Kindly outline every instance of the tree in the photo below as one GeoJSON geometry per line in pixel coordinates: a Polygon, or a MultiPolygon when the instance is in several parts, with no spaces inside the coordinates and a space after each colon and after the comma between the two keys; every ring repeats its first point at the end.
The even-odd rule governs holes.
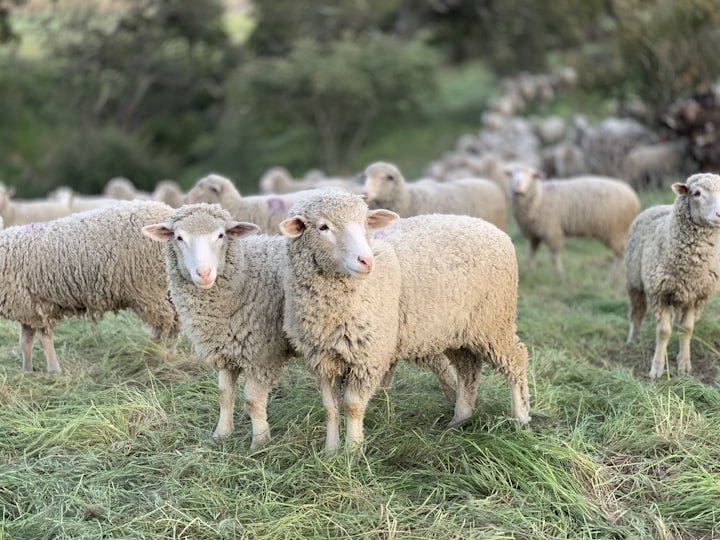
{"type": "MultiPolygon", "coordinates": [[[[309,39],[299,41],[286,58],[259,58],[245,63],[234,76],[229,86],[232,90],[228,104],[227,117],[232,119],[236,131],[262,133],[263,140],[272,140],[280,134],[292,130],[302,137],[311,138],[314,155],[310,156],[310,163],[320,163],[327,171],[347,172],[352,158],[364,142],[370,129],[379,122],[391,122],[394,116],[421,111],[425,99],[431,98],[436,88],[435,78],[437,61],[431,51],[417,43],[407,44],[387,35],[374,34],[358,39],[347,37],[325,45],[309,39]]],[[[226,136],[222,139],[231,142],[240,139],[226,136]]]]}
{"type": "Polygon", "coordinates": [[[4,44],[10,42],[19,40],[18,36],[14,31],[10,23],[10,17],[11,9],[25,4],[27,0],[0,0],[0,44],[4,44]]]}

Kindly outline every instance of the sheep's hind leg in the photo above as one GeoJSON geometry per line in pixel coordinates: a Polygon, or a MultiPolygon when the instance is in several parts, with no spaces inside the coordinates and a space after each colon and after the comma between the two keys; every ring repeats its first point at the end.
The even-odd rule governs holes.
{"type": "Polygon", "coordinates": [[[33,344],[36,330],[27,325],[21,324],[20,343],[23,359],[23,371],[31,372],[33,368],[32,353],[33,344]]]}
{"type": "Polygon", "coordinates": [[[58,374],[62,371],[58,362],[54,345],[54,333],[52,328],[42,328],[40,332],[39,338],[45,353],[47,368],[47,373],[54,373],[58,374]]]}
{"type": "Polygon", "coordinates": [[[676,312],[676,322],[680,330],[679,347],[679,353],[677,357],[677,366],[678,374],[691,374],[691,358],[690,343],[694,328],[695,318],[695,312],[691,309],[676,312]]]}
{"type": "Polygon", "coordinates": [[[646,294],[641,290],[637,289],[632,289],[628,291],[630,304],[629,310],[630,328],[626,344],[630,345],[637,337],[647,310],[646,294]]]}
{"type": "Polygon", "coordinates": [[[455,368],[457,376],[457,382],[456,397],[454,415],[448,426],[450,428],[459,428],[467,424],[473,414],[480,379],[482,364],[480,357],[473,354],[469,351],[465,350],[454,350],[445,352],[455,368]]]}
{"type": "Polygon", "coordinates": [[[325,447],[328,455],[334,455],[338,450],[340,446],[340,428],[339,407],[341,380],[339,376],[327,378],[322,378],[319,385],[326,418],[326,442],[325,447]]]}
{"type": "Polygon", "coordinates": [[[656,331],[656,343],[655,350],[651,365],[650,378],[658,378],[663,374],[667,358],[667,347],[671,334],[671,315],[669,307],[660,307],[655,310],[655,317],[657,322],[656,331]]]}
{"type": "Polygon", "coordinates": [[[425,368],[433,372],[436,376],[443,392],[446,397],[452,401],[456,401],[457,376],[455,368],[445,354],[437,354],[418,358],[414,362],[420,367],[425,368]]]}
{"type": "Polygon", "coordinates": [[[236,383],[239,375],[239,370],[224,369],[220,369],[218,377],[219,397],[220,411],[218,423],[213,435],[214,438],[221,440],[225,439],[233,432],[234,428],[233,418],[236,383]]]}
{"type": "Polygon", "coordinates": [[[252,436],[251,451],[257,450],[266,444],[271,439],[270,428],[267,419],[267,402],[270,391],[270,387],[259,382],[249,375],[246,379],[244,391],[245,407],[251,419],[252,429],[252,436]]]}

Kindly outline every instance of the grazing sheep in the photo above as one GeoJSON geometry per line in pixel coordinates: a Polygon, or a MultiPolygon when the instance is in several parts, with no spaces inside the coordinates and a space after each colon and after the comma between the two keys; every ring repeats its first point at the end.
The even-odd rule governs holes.
{"type": "Polygon", "coordinates": [[[515,167],[507,171],[511,178],[512,194],[512,211],[522,233],[530,242],[529,266],[533,269],[535,256],[541,242],[545,242],[549,247],[553,263],[559,275],[563,272],[561,253],[565,237],[589,237],[596,238],[613,251],[615,257],[610,273],[611,280],[622,262],[627,231],[639,211],[640,204],[636,192],[624,182],[612,178],[596,176],[584,176],[563,180],[540,181],[543,175],[531,167],[515,167]]]}
{"type": "Polygon", "coordinates": [[[218,370],[220,414],[214,437],[224,439],[233,432],[233,416],[236,381],[242,372],[245,376],[245,406],[252,423],[252,450],[258,449],[271,438],[266,411],[269,392],[278,382],[283,364],[293,356],[292,348],[282,332],[283,314],[283,298],[282,273],[285,257],[285,242],[281,236],[247,236],[257,233],[258,227],[254,224],[232,221],[230,214],[218,205],[192,204],[177,209],[164,221],[143,228],[143,233],[153,239],[166,243],[165,258],[168,287],[184,331],[192,341],[196,354],[218,370]]]}
{"type": "Polygon", "coordinates": [[[656,343],[649,376],[655,379],[663,374],[667,358],[667,346],[671,333],[671,310],[681,333],[677,363],[678,374],[688,374],[691,370],[690,343],[694,326],[708,300],[718,289],[720,270],[720,176],[706,173],[690,176],[685,183],[676,183],[671,186],[677,196],[673,205],[663,205],[650,208],[639,214],[632,224],[627,237],[626,285],[630,300],[630,330],[627,343],[632,343],[639,332],[648,304],[656,321],[656,343]]]}
{"type": "Polygon", "coordinates": [[[308,191],[295,192],[282,195],[272,195],[243,197],[234,185],[231,180],[216,174],[211,174],[200,179],[190,191],[185,195],[185,202],[189,204],[202,202],[219,204],[230,213],[233,219],[251,222],[259,226],[261,232],[269,234],[279,234],[278,224],[286,217],[288,209],[297,201],[306,196],[308,191]]]}
{"type": "Polygon", "coordinates": [[[15,200],[11,198],[14,193],[14,188],[9,188],[0,183],[0,215],[3,219],[5,226],[9,227],[17,225],[23,225],[35,222],[42,222],[67,216],[72,213],[70,205],[67,201],[33,200],[15,200]]]}
{"type": "Polygon", "coordinates": [[[178,208],[183,205],[184,194],[180,186],[176,181],[170,179],[166,179],[158,182],[152,194],[152,199],[156,201],[163,202],[174,208],[178,208]]]}
{"type": "Polygon", "coordinates": [[[326,449],[332,453],[339,447],[339,401],[342,382],[347,420],[347,445],[362,441],[364,412],[386,369],[399,359],[448,358],[457,371],[457,397],[451,427],[463,424],[473,413],[482,361],[486,361],[507,376],[511,391],[513,416],[522,423],[530,421],[527,379],[527,351],[516,335],[516,317],[518,274],[514,248],[508,235],[483,220],[466,216],[426,215],[399,221],[391,228],[381,231],[395,222],[398,216],[386,210],[369,210],[361,196],[329,189],[296,204],[279,227],[288,238],[288,267],[285,278],[285,332],[318,377],[327,422],[326,449]]]}
{"type": "Polygon", "coordinates": [[[4,276],[0,292],[0,316],[22,323],[20,341],[23,357],[23,366],[26,371],[32,371],[32,347],[35,334],[39,331],[47,362],[47,372],[61,372],[54,348],[53,331],[56,323],[66,317],[86,315],[93,320],[100,319],[105,312],[131,309],[152,328],[152,338],[174,339],[179,332],[180,325],[168,297],[161,249],[144,241],[139,227],[168,218],[171,208],[159,202],[124,202],[48,222],[8,228],[0,233],[0,273],[4,276]]]}
{"type": "Polygon", "coordinates": [[[687,139],[680,139],[675,141],[655,144],[638,146],[632,149],[626,157],[623,166],[623,176],[635,189],[649,187],[660,188],[667,179],[680,176],[685,170],[685,164],[689,156],[689,144],[687,139]]]}
{"type": "Polygon", "coordinates": [[[508,211],[506,196],[501,187],[492,181],[478,178],[468,178],[445,182],[438,182],[428,179],[407,183],[397,167],[389,163],[377,162],[368,166],[365,172],[365,181],[363,195],[373,208],[383,208],[396,212],[401,218],[424,214],[439,213],[465,215],[483,218],[503,230],[506,228],[508,211]]]}

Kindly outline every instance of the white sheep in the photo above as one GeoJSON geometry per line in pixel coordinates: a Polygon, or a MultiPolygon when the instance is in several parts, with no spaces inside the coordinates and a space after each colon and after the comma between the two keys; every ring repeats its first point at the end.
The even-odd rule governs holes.
{"type": "Polygon", "coordinates": [[[283,315],[283,300],[282,271],[285,259],[285,239],[279,236],[252,236],[259,230],[255,224],[232,221],[230,214],[218,205],[192,204],[177,209],[164,221],[143,228],[143,233],[153,239],[166,243],[165,260],[168,285],[172,301],[178,313],[184,332],[191,340],[197,355],[220,372],[218,377],[220,414],[214,437],[224,439],[233,432],[233,416],[236,382],[242,372],[245,376],[245,406],[252,423],[252,450],[258,449],[271,438],[266,409],[269,392],[279,381],[283,364],[294,355],[292,348],[282,331],[283,315]]]}
{"type": "Polygon", "coordinates": [[[133,200],[137,199],[146,200],[151,200],[151,196],[148,192],[139,191],[132,182],[132,181],[124,177],[112,177],[106,184],[103,190],[103,195],[110,198],[121,200],[133,200]]]}
{"type": "Polygon", "coordinates": [[[163,202],[174,208],[178,208],[183,205],[184,194],[180,186],[176,181],[169,179],[164,179],[157,183],[151,195],[152,200],[163,202]]]}
{"type": "Polygon", "coordinates": [[[326,190],[297,203],[279,227],[288,238],[288,266],[285,278],[285,332],[318,377],[327,422],[326,447],[331,454],[339,447],[339,399],[343,382],[348,446],[363,440],[363,414],[386,369],[397,360],[446,355],[457,370],[457,396],[451,427],[464,424],[473,413],[482,361],[487,361],[507,377],[512,400],[512,415],[522,423],[530,422],[526,349],[516,336],[516,320],[518,274],[514,248],[508,235],[483,220],[466,216],[426,215],[399,221],[389,229],[399,216],[386,210],[369,210],[362,198],[347,192],[326,190]]]}
{"type": "Polygon", "coordinates": [[[282,167],[272,167],[262,175],[258,183],[259,187],[261,193],[267,195],[277,195],[286,194],[311,189],[319,189],[329,187],[340,187],[349,191],[357,191],[360,187],[352,180],[347,178],[337,177],[328,177],[321,171],[316,169],[308,171],[302,179],[294,179],[286,168],[282,167]]]}
{"type": "Polygon", "coordinates": [[[678,374],[691,373],[690,342],[694,326],[708,300],[718,290],[720,271],[720,176],[706,173],[690,176],[685,183],[676,183],[671,186],[677,196],[674,204],[651,207],[638,215],[628,233],[626,253],[626,285],[630,301],[629,317],[631,322],[628,343],[635,341],[649,304],[656,322],[656,336],[655,351],[651,363],[650,378],[657,378],[663,374],[667,358],[667,347],[671,334],[671,312],[681,332],[677,362],[678,374]]]}
{"type": "Polygon", "coordinates": [[[117,202],[113,205],[51,221],[7,228],[0,233],[0,273],[3,277],[0,293],[0,316],[22,323],[20,341],[23,357],[23,366],[26,371],[32,371],[32,347],[35,335],[39,331],[47,363],[47,372],[61,373],[53,343],[53,333],[55,324],[66,317],[84,315],[94,320],[101,318],[105,312],[131,309],[152,328],[152,338],[173,339],[179,334],[180,324],[168,297],[164,271],[162,249],[145,241],[138,227],[165,219],[172,209],[162,203],[138,202],[117,202]]]}
{"type": "Polygon", "coordinates": [[[563,274],[561,254],[565,237],[595,237],[614,252],[614,262],[609,274],[612,280],[622,262],[627,231],[639,211],[639,198],[633,189],[621,180],[597,176],[584,176],[563,180],[542,181],[543,174],[531,167],[516,167],[508,170],[511,180],[513,214],[523,235],[530,241],[529,267],[533,268],[535,256],[541,242],[545,242],[549,247],[553,263],[558,273],[563,274]]]}
{"type": "Polygon", "coordinates": [[[623,165],[623,176],[629,183],[637,188],[650,187],[659,188],[669,179],[680,176],[683,172],[685,164],[689,157],[689,143],[686,138],[673,141],[654,144],[637,146],[630,151],[625,158],[623,165]]]}
{"type": "Polygon", "coordinates": [[[387,209],[397,213],[401,218],[424,214],[439,213],[465,215],[483,218],[503,230],[506,229],[508,216],[507,197],[500,186],[490,180],[478,178],[469,178],[456,180],[449,182],[438,182],[428,179],[407,183],[396,165],[384,162],[376,162],[366,167],[363,194],[370,207],[387,209]]]}
{"type": "Polygon", "coordinates": [[[75,192],[72,188],[65,186],[60,186],[48,194],[49,199],[69,205],[72,214],[92,210],[110,204],[115,204],[118,199],[103,196],[85,195],[81,195],[75,192]]]}
{"type": "Polygon", "coordinates": [[[210,174],[197,181],[195,185],[185,196],[185,203],[190,204],[204,202],[210,204],[219,204],[230,213],[233,219],[255,223],[260,227],[261,232],[269,234],[279,234],[278,225],[286,216],[289,209],[295,202],[306,196],[309,191],[294,192],[281,195],[266,195],[243,197],[230,179],[216,174],[210,174]]]}
{"type": "Polygon", "coordinates": [[[15,190],[0,183],[0,215],[3,219],[5,226],[9,227],[17,225],[23,225],[35,222],[42,222],[67,216],[71,214],[72,210],[68,201],[54,201],[41,199],[33,200],[18,200],[12,199],[15,190]]]}

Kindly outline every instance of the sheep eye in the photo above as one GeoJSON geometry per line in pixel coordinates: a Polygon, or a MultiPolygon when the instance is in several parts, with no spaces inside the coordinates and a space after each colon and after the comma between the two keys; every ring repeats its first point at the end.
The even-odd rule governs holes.
{"type": "Polygon", "coordinates": [[[392,175],[387,175],[387,180],[392,181],[396,178],[392,175]]]}
{"type": "Polygon", "coordinates": [[[321,231],[325,231],[329,230],[329,226],[326,224],[322,224],[317,228],[321,231]]]}
{"type": "Polygon", "coordinates": [[[225,234],[223,233],[219,233],[218,238],[219,239],[223,239],[225,236],[225,234]]]}
{"type": "Polygon", "coordinates": [[[701,191],[699,190],[695,190],[697,191],[693,192],[693,196],[696,197],[702,196],[701,195],[701,191]]]}
{"type": "Polygon", "coordinates": [[[181,235],[180,237],[179,234],[176,238],[178,242],[182,242],[184,241],[181,235]]]}

